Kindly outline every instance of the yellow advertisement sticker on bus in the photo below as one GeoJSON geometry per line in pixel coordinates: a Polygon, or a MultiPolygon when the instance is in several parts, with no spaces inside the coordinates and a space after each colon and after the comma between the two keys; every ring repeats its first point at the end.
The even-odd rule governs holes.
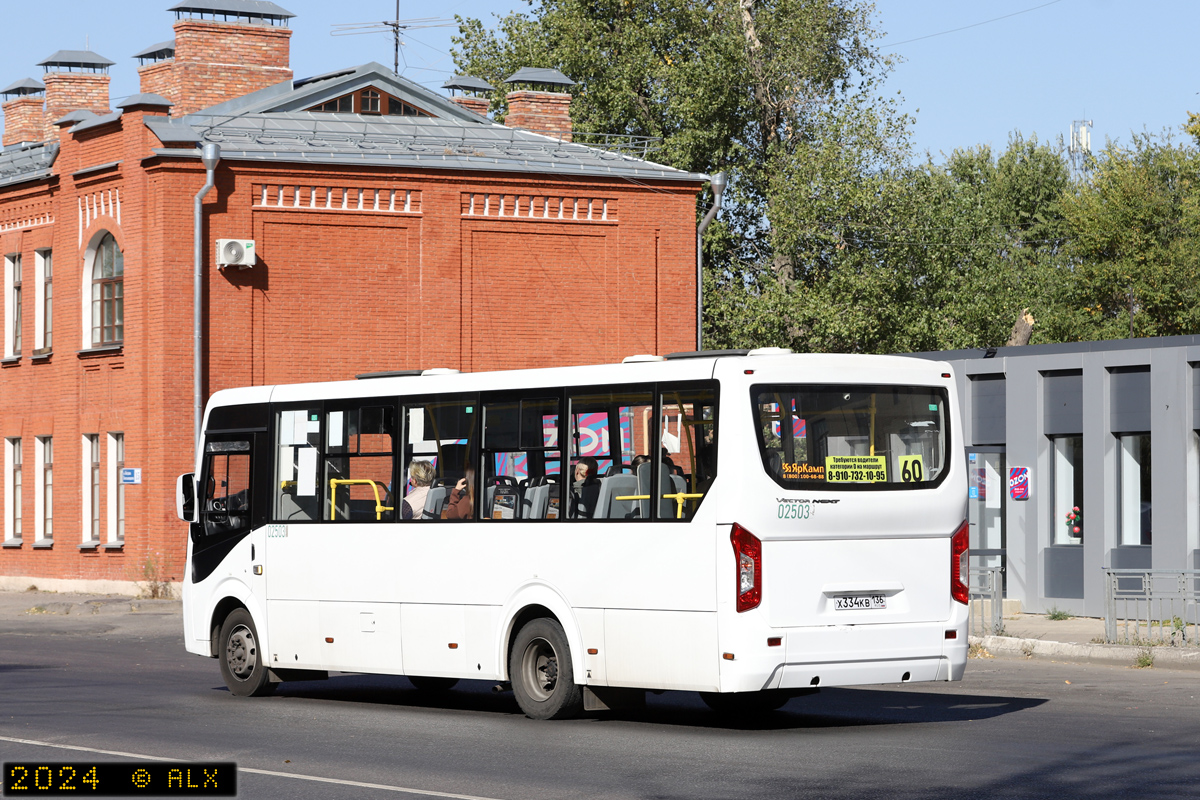
{"type": "Polygon", "coordinates": [[[827,456],[825,465],[826,481],[831,482],[882,482],[887,480],[886,463],[886,456],[827,456]]]}
{"type": "Polygon", "coordinates": [[[789,480],[825,480],[825,475],[826,467],[819,465],[812,465],[805,463],[792,463],[784,462],[782,465],[782,478],[789,480]]]}

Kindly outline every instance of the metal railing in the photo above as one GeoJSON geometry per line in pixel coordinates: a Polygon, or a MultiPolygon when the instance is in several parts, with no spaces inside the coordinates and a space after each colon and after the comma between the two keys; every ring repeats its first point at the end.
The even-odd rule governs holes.
{"type": "Polygon", "coordinates": [[[991,567],[970,567],[969,572],[969,636],[980,636],[999,635],[1003,629],[1003,599],[1002,566],[991,567]]]}
{"type": "Polygon", "coordinates": [[[1165,570],[1105,569],[1107,587],[1105,625],[1106,640],[1111,643],[1143,644],[1200,645],[1200,570],[1165,570]]]}

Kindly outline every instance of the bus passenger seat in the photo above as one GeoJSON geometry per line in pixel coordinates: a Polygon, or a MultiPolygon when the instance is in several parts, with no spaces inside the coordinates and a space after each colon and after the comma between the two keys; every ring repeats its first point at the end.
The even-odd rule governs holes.
{"type": "Polygon", "coordinates": [[[636,500],[618,500],[617,497],[625,497],[637,494],[638,484],[636,476],[625,474],[618,474],[609,476],[601,479],[599,496],[594,514],[594,518],[623,519],[630,519],[637,518],[639,505],[636,500]]]}

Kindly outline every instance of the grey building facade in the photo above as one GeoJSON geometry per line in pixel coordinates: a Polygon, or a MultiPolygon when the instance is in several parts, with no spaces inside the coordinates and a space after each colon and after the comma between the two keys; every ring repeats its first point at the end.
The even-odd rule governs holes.
{"type": "Polygon", "coordinates": [[[969,468],[972,565],[1004,567],[1005,597],[1020,600],[1025,611],[1043,612],[1053,607],[1089,617],[1105,615],[1105,568],[1200,569],[1200,335],[912,354],[917,357],[949,361],[955,368],[962,405],[963,429],[960,434],[969,468]]]}

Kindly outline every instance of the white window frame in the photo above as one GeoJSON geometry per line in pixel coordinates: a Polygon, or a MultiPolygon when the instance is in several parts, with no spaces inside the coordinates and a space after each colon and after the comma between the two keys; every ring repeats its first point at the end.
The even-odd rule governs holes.
{"type": "Polygon", "coordinates": [[[18,252],[4,255],[4,358],[12,358],[17,357],[15,330],[14,326],[16,311],[15,297],[16,273],[21,269],[21,256],[18,252]]]}
{"type": "Polygon", "coordinates": [[[35,250],[34,276],[35,286],[35,351],[43,351],[53,346],[53,258],[51,249],[35,250]],[[46,265],[50,266],[48,279],[46,265]],[[50,289],[48,298],[46,289],[50,289]]]}
{"type": "Polygon", "coordinates": [[[53,436],[36,436],[35,444],[35,545],[45,545],[53,542],[53,436]]]}
{"type": "Polygon", "coordinates": [[[17,465],[21,460],[21,440],[19,437],[4,439],[4,538],[6,542],[19,542],[23,540],[16,529],[16,523],[18,519],[24,519],[20,513],[21,492],[15,490],[16,482],[15,478],[17,465]]]}
{"type": "Polygon", "coordinates": [[[106,542],[110,545],[122,544],[124,540],[125,509],[124,504],[124,487],[120,482],[120,469],[123,464],[124,432],[108,432],[107,437],[107,511],[106,542]]]}
{"type": "Polygon", "coordinates": [[[82,544],[96,545],[100,544],[99,508],[100,504],[99,487],[103,481],[100,465],[100,434],[83,434],[81,438],[82,467],[81,500],[82,544]],[[95,451],[97,462],[91,459],[95,451]]]}

